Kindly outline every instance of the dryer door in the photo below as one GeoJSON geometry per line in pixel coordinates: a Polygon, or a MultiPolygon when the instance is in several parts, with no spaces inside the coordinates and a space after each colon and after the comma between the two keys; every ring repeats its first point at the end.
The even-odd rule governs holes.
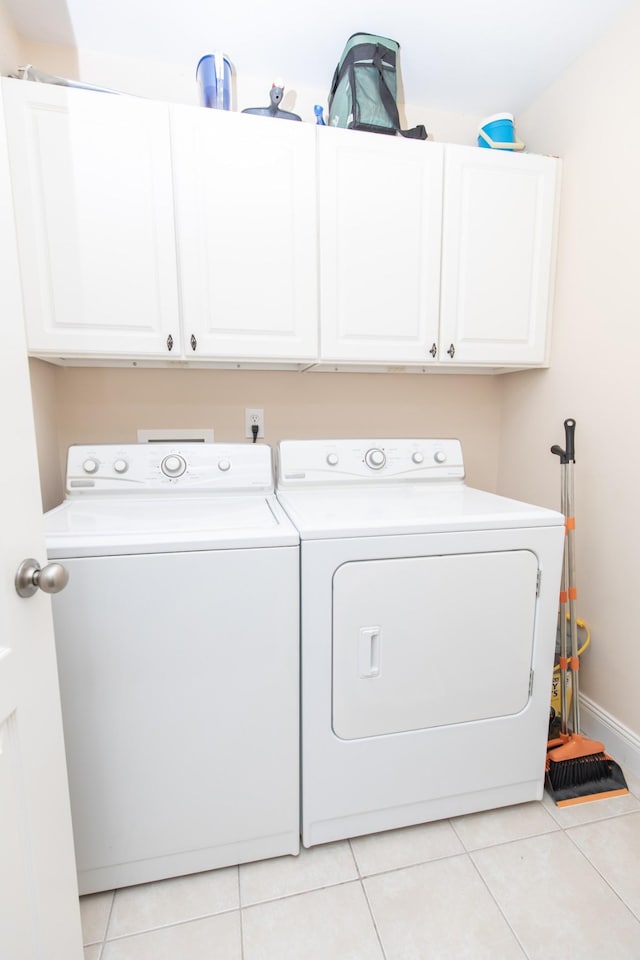
{"type": "Polygon", "coordinates": [[[529,698],[536,602],[538,562],[535,554],[527,550],[347,562],[335,572],[333,589],[333,730],[338,737],[349,740],[512,715],[524,710],[529,698]]]}

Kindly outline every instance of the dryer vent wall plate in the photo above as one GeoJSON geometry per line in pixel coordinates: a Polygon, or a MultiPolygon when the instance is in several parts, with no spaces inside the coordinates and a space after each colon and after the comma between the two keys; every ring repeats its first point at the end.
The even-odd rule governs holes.
{"type": "Polygon", "coordinates": [[[137,443],[169,442],[195,442],[214,443],[214,430],[209,428],[201,429],[177,429],[169,428],[167,429],[138,429],[137,434],[137,443]]]}

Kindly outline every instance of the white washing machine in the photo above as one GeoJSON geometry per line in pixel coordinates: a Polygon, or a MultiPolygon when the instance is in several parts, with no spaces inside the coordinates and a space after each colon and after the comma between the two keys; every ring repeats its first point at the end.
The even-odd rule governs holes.
{"type": "Polygon", "coordinates": [[[304,846],[541,798],[542,793],[565,520],[560,514],[465,486],[461,443],[450,439],[283,441],[279,448],[277,495],[301,536],[302,839],[304,846]]]}
{"type": "Polygon", "coordinates": [[[49,558],[61,561],[70,573],[68,587],[52,599],[80,893],[89,893],[299,851],[299,542],[297,533],[274,497],[271,449],[263,444],[156,444],[76,446],[69,449],[65,501],[44,516],[49,558]]]}

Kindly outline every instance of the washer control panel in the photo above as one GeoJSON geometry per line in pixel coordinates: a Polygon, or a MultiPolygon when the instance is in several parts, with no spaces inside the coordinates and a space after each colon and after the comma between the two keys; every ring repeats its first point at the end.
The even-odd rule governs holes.
{"type": "Polygon", "coordinates": [[[74,445],[69,448],[67,460],[66,487],[68,495],[139,493],[148,495],[154,492],[180,491],[186,494],[203,495],[221,489],[226,491],[245,490],[273,492],[272,448],[264,444],[201,443],[159,443],[127,444],[74,445]]]}
{"type": "Polygon", "coordinates": [[[408,481],[412,482],[458,480],[464,479],[464,465],[460,440],[447,438],[375,439],[342,440],[282,441],[278,448],[277,486],[282,487],[329,483],[351,483],[408,481]]]}

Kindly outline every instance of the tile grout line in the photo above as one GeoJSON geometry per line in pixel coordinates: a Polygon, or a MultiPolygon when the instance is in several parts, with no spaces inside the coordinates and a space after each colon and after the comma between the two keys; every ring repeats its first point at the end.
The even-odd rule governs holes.
{"type": "MultiPolygon", "coordinates": [[[[566,829],[564,832],[567,838],[582,857],[597,874],[636,921],[640,926],[640,918],[601,872],[597,866],[579,846],[569,834],[566,829]]],[[[606,818],[611,820],[620,818],[618,816],[614,817],[606,818]]],[[[591,824],[587,823],[579,826],[588,826],[591,824]]],[[[603,820],[593,821],[600,824],[603,820]]]]}
{"type": "Polygon", "coordinates": [[[226,909],[217,911],[210,913],[206,913],[191,917],[166,923],[159,926],[153,926],[138,930],[133,930],[104,940],[105,945],[109,943],[116,943],[126,939],[176,927],[209,919],[219,916],[224,916],[235,913],[240,914],[241,910],[238,906],[226,909]]]}
{"type": "Polygon", "coordinates": [[[240,934],[240,956],[241,960],[244,960],[244,938],[243,909],[241,893],[240,874],[240,864],[236,866],[237,872],[238,903],[240,934]]]}
{"type": "Polygon", "coordinates": [[[102,960],[103,954],[104,954],[107,941],[107,935],[115,901],[116,891],[115,888],[112,893],[111,901],[109,909],[98,956],[98,960],[102,960]]]}
{"type": "Polygon", "coordinates": [[[466,854],[473,868],[504,920],[512,934],[515,941],[521,949],[524,956],[528,960],[533,960],[521,941],[508,918],[497,900],[488,884],[479,869],[470,852],[466,854]]]}
{"type": "Polygon", "coordinates": [[[381,936],[367,891],[357,858],[353,847],[351,838],[347,838],[348,843],[358,876],[359,883],[365,899],[369,913],[380,948],[383,960],[387,960],[387,956],[381,936]]]}

